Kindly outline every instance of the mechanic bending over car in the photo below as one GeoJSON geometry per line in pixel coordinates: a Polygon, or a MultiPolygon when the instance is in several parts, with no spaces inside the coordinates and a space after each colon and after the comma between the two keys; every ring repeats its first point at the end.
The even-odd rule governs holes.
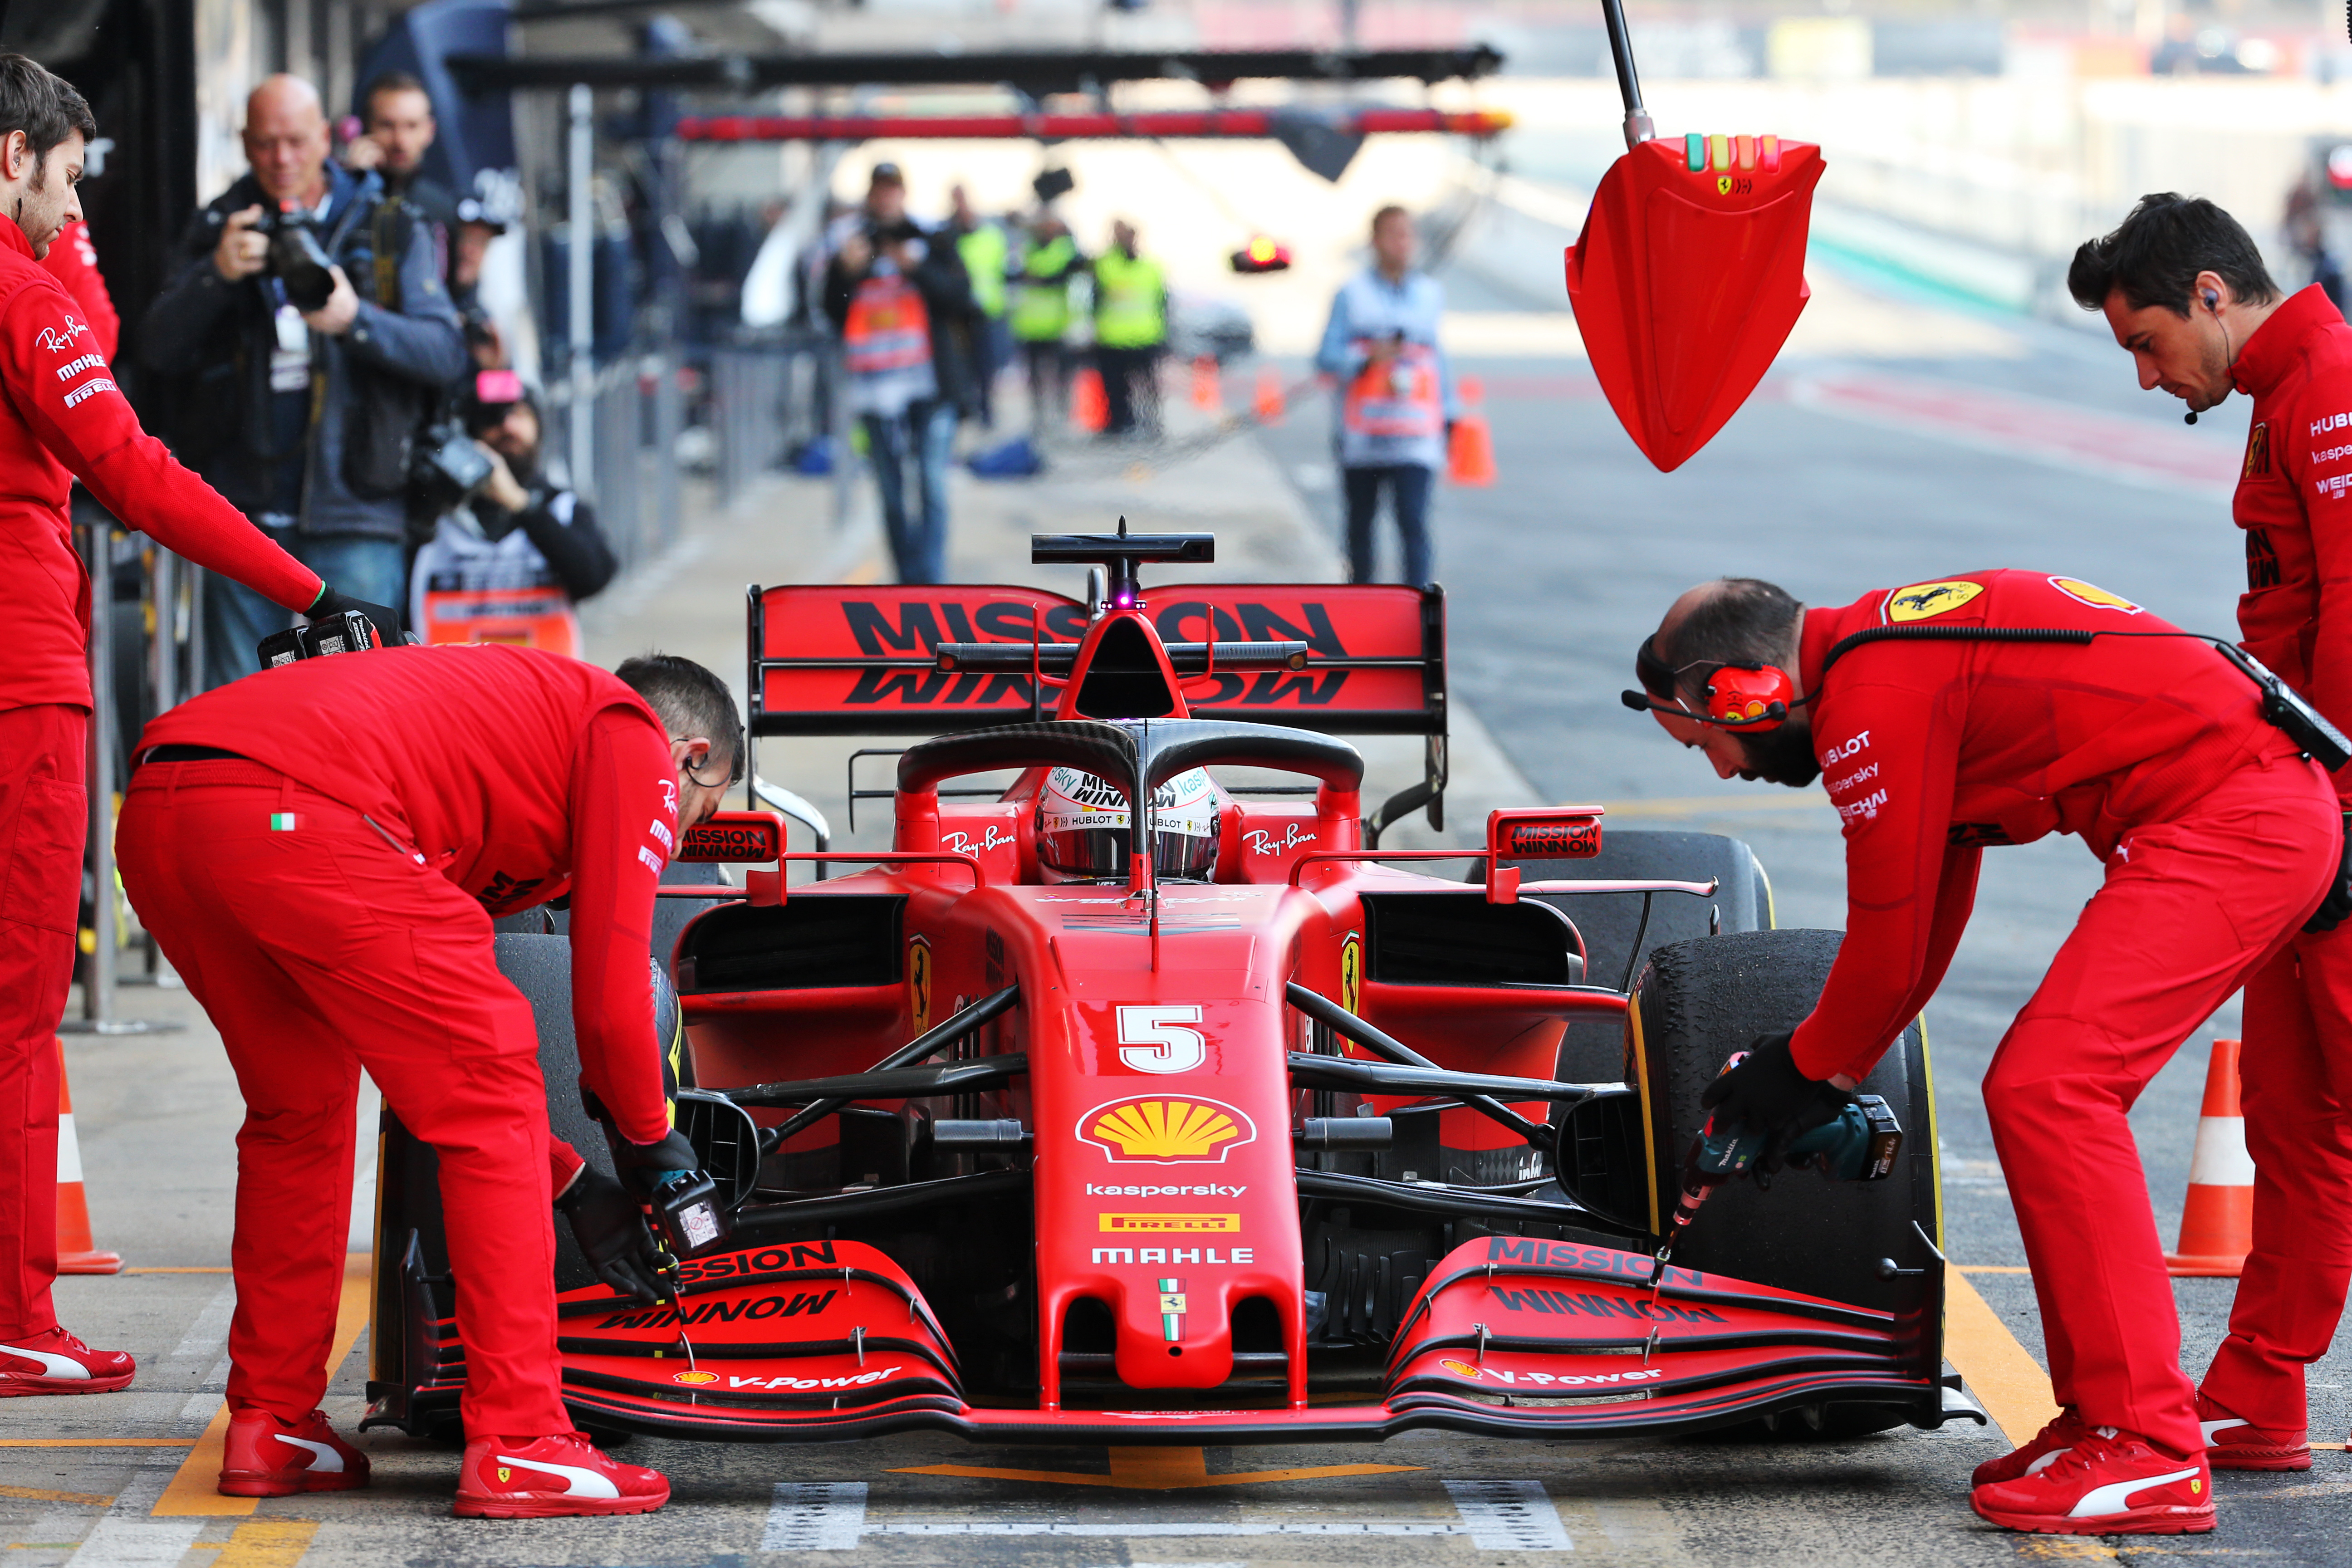
{"type": "Polygon", "coordinates": [[[92,1350],[58,1323],[54,1312],[58,1051],[56,1035],[70,984],[89,811],[84,763],[92,697],[86,653],[92,589],[74,543],[67,510],[72,478],[124,523],[288,610],[369,609],[331,591],[143,432],[114,380],[89,314],[42,264],[61,234],[82,218],[77,188],[96,122],[76,89],[21,54],[0,53],[0,469],[9,476],[0,500],[0,556],[9,563],[0,588],[0,1396],[110,1392],[129,1386],[136,1368],[129,1353],[92,1350]]]}
{"type": "MultiPolygon", "coordinates": [[[[2070,291],[2085,309],[2104,310],[2118,343],[2133,354],[2142,386],[2182,397],[2193,416],[2242,389],[2255,400],[2232,515],[2243,533],[2247,586],[2238,609],[2244,648],[2303,693],[2341,730],[2352,717],[2352,327],[2317,285],[2284,299],[2247,232],[2214,203],[2166,194],[2145,196],[2116,231],[2079,247],[2069,273],[2070,291]]],[[[2241,1074],[2248,1146],[2254,1162],[2252,1246],[2238,1286],[2230,1328],[2200,1387],[2199,1414],[2216,1468],[2305,1470],[2311,1466],[2304,1368],[2328,1352],[2352,1285],[2352,929],[2300,934],[2246,985],[2241,1074]]],[[[2352,779],[2337,776],[2338,796],[2352,804],[2352,779]]]]}
{"type": "Polygon", "coordinates": [[[2059,1415],[2025,1447],[1976,1468],[1972,1507],[2008,1529],[2089,1535],[2210,1531],[2216,1518],[2194,1390],[2179,1367],[2176,1307],[2126,1111],[2179,1045],[2310,921],[2344,919],[2343,835],[2335,788],[2286,732],[2265,719],[2260,687],[2223,653],[2108,592],[2074,579],[2003,569],[1878,590],[1843,607],[1807,610],[1776,585],[1743,578],[1708,583],[1682,595],[1636,658],[1648,708],[1672,738],[1705,752],[1719,774],[1804,787],[1820,775],[1843,822],[1848,931],[1813,1012],[1790,1033],[1764,1037],[1703,1096],[1717,1116],[1781,1140],[1826,1121],[1935,993],[1969,920],[1982,847],[2075,833],[2106,863],[2106,878],[1993,1057],[1983,1096],[2037,1289],[2059,1415]],[[2086,643],[2000,639],[2004,627],[2109,633],[2086,643]]]}
{"type": "MultiPolygon", "coordinates": [[[[615,673],[535,649],[471,645],[395,647],[294,662],[214,690],[161,716],[145,729],[119,834],[121,874],[134,906],[223,1037],[248,1109],[240,1134],[224,1493],[268,1497],[364,1486],[368,1462],[334,1433],[321,1410],[353,1186],[354,1097],[362,1066],[404,1125],[436,1152],[467,1376],[461,1409],[467,1437],[454,1510],[468,1518],[635,1513],[660,1507],[669,1491],[658,1472],[608,1461],[571,1425],[562,1400],[556,1345],[550,1140],[532,1009],[496,967],[492,921],[570,891],[572,1004],[584,1088],[602,1101],[621,1179],[638,1194],[699,1162],[668,1121],[647,971],[655,887],[681,830],[715,812],[741,753],[740,717],[723,682],[693,662],[659,654],[625,661],[615,673]]],[[[632,1259],[652,1258],[641,1210],[560,1148],[552,1157],[583,1252],[625,1290],[632,1259]]]]}

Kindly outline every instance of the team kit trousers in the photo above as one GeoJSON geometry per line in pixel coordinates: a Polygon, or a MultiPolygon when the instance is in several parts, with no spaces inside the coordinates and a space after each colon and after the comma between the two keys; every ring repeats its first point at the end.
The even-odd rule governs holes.
{"type": "Polygon", "coordinates": [[[2241,1075],[2247,1145],[2255,1165],[2252,1240],[2235,1298],[2230,1330],[2203,1382],[2203,1391],[2230,1413],[2264,1429],[2295,1431],[2307,1426],[2304,1369],[2329,1351],[2352,1281],[2352,924],[2326,933],[2299,933],[2246,984],[2241,1075]]]}
{"type": "Polygon", "coordinates": [[[59,1098],[58,1030],[71,983],[89,808],[85,780],[89,710],[73,705],[44,704],[0,710],[0,1342],[42,1333],[57,1324],[50,1296],[57,1263],[56,1179],[59,1098]]]}
{"type": "Polygon", "coordinates": [[[2176,1303],[2126,1112],[2185,1038],[2286,947],[2334,880],[2341,832],[2335,794],[2314,763],[2288,760],[2243,768],[2172,818],[2131,828],[2042,984],[2000,1043],[1984,1081],[1984,1100],[2037,1292],[2055,1400],[2091,1424],[2129,1430],[2184,1457],[2203,1451],[2191,1384],[2180,1367],[2176,1303]]]}
{"type": "Polygon", "coordinates": [[[229,1405],[297,1420],[321,1404],[343,1271],[353,1182],[356,1093],[363,1067],[404,1126],[436,1150],[467,1378],[460,1409],[468,1436],[532,1437],[572,1430],[559,1395],[549,1141],[533,1016],[527,1000],[496,971],[492,921],[478,902],[389,843],[357,813],[257,763],[205,760],[145,763],[133,776],[118,834],[121,873],[133,906],[221,1034],[244,1097],[232,1261],[238,1299],[230,1333],[229,1405]]]}

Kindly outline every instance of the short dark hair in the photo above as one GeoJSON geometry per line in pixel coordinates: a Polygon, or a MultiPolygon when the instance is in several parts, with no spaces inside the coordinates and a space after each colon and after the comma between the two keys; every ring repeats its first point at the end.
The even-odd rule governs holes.
{"type": "Polygon", "coordinates": [[[2068,272],[2069,293],[2083,309],[2097,311],[2117,289],[2135,310],[2161,305],[2186,318],[2189,313],[2196,277],[2202,271],[2218,273],[2239,300],[2268,304],[2282,297],[2252,237],[2229,213],[2209,199],[2158,193],[2144,195],[2115,231],[2078,247],[2068,272]]]}
{"type": "Polygon", "coordinates": [[[1391,217],[1401,217],[1410,219],[1412,214],[1402,205],[1391,203],[1383,205],[1375,211],[1370,219],[1369,231],[1376,233],[1382,223],[1391,217]]]}
{"type": "Polygon", "coordinates": [[[614,671],[615,676],[641,696],[677,737],[706,737],[716,746],[722,742],[730,746],[730,763],[740,770],[743,753],[742,725],[735,699],[723,680],[709,669],[689,659],[656,651],[625,660],[614,671]]]}
{"type": "Polygon", "coordinates": [[[1678,681],[1696,695],[1703,690],[1705,675],[1725,665],[1776,665],[1785,658],[1801,611],[1801,604],[1780,586],[1757,579],[1729,578],[1715,584],[1717,591],[1696,605],[1668,636],[1663,633],[1651,643],[1660,660],[1679,673],[1678,681]]]}
{"type": "Polygon", "coordinates": [[[372,80],[362,96],[361,102],[363,119],[372,113],[374,102],[381,96],[389,92],[415,92],[425,96],[430,108],[431,95],[425,83],[416,76],[407,71],[395,69],[382,73],[372,80]]]}
{"type": "Polygon", "coordinates": [[[49,152],[78,131],[86,142],[97,139],[97,124],[86,100],[74,87],[26,56],[14,52],[0,52],[0,139],[14,132],[24,132],[36,165],[36,178],[49,152]]]}

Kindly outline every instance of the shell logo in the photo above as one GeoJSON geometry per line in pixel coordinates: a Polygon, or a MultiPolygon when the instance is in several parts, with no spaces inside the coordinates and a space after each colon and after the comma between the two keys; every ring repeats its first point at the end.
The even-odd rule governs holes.
{"type": "Polygon", "coordinates": [[[1475,1380],[1483,1376],[1480,1368],[1474,1364],[1449,1358],[1440,1360],[1439,1365],[1441,1369],[1459,1376],[1475,1380]]]}
{"type": "Polygon", "coordinates": [[[1255,1126],[1248,1116],[1234,1107],[1211,1100],[1137,1097],[1104,1103],[1080,1119],[1081,1139],[1103,1150],[1113,1163],[1222,1163],[1229,1151],[1255,1142],[1255,1126]]]}
{"type": "Polygon", "coordinates": [[[2053,576],[2050,580],[2051,584],[2063,594],[2091,607],[2118,610],[2127,615],[2142,614],[2142,607],[2106,590],[2079,580],[2053,576]]]}
{"type": "Polygon", "coordinates": [[[703,1385],[719,1382],[719,1375],[714,1373],[696,1370],[672,1373],[672,1380],[675,1384],[692,1385],[703,1385]]]}

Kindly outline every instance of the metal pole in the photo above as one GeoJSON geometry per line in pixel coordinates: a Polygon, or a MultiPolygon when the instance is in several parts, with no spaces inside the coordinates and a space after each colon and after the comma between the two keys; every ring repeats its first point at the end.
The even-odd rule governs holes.
{"type": "Polygon", "coordinates": [[[1625,108],[1624,134],[1629,151],[1655,136],[1654,126],[1643,102],[1621,0],[1602,0],[1602,6],[1614,67],[1625,108]]]}
{"type": "Polygon", "coordinates": [[[184,583],[188,616],[187,624],[185,683],[190,695],[197,694],[208,689],[208,678],[205,667],[205,569],[192,562],[183,562],[180,575],[184,583]]]}
{"type": "Polygon", "coordinates": [[[94,1033],[113,1033],[117,958],[113,900],[114,864],[112,837],[113,742],[116,721],[112,664],[111,519],[98,508],[89,508],[85,549],[92,601],[89,649],[93,699],[89,725],[89,757],[86,776],[89,805],[89,862],[92,868],[94,946],[85,973],[84,1017],[94,1033]]]}
{"type": "Polygon", "coordinates": [[[178,699],[178,587],[177,559],[170,550],[155,545],[150,589],[153,620],[151,646],[152,660],[151,679],[154,698],[154,711],[159,715],[176,706],[178,699]]]}
{"type": "Polygon", "coordinates": [[[593,363],[593,291],[594,207],[593,198],[593,92],[587,85],[576,84],[570,89],[568,291],[572,395],[570,412],[571,480],[574,489],[594,497],[593,363]]]}

